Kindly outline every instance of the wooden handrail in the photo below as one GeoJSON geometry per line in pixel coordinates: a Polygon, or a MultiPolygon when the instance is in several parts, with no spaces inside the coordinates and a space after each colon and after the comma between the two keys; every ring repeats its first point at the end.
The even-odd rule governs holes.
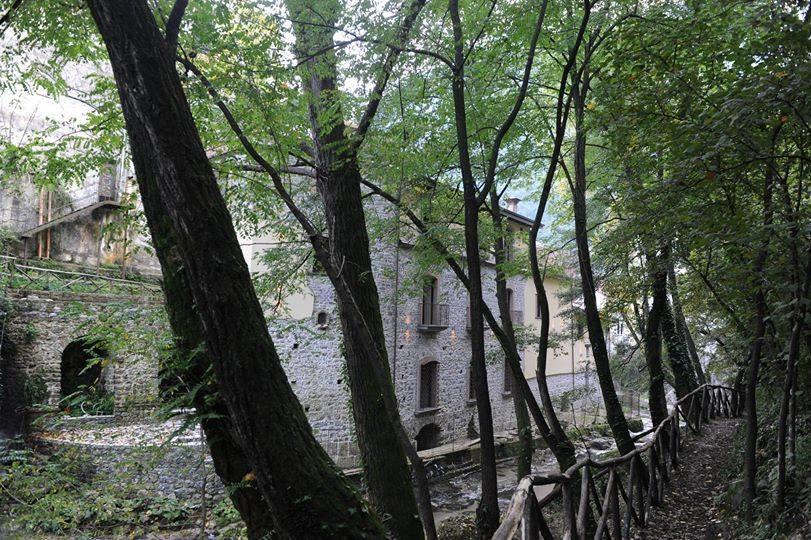
{"type": "Polygon", "coordinates": [[[651,508],[661,504],[664,486],[679,463],[678,455],[683,445],[679,416],[683,416],[687,426],[692,430],[700,432],[701,424],[721,416],[732,417],[741,416],[742,392],[726,386],[705,384],[679,399],[668,416],[658,425],[635,437],[635,441],[648,434],[652,434],[649,440],[622,456],[598,461],[588,457],[580,460],[564,472],[544,475],[529,475],[521,480],[511,500],[502,523],[493,536],[493,540],[512,540],[520,529],[520,539],[554,538],[542,513],[544,506],[555,497],[552,493],[538,502],[534,494],[534,486],[552,485],[563,494],[563,538],[585,538],[590,502],[597,517],[595,538],[602,538],[607,531],[614,538],[628,538],[632,524],[643,526],[648,522],[651,508]],[[608,478],[601,501],[595,480],[607,474],[608,478]],[[581,483],[579,501],[572,500],[574,481],[581,483]],[[627,467],[627,489],[621,480],[627,467]],[[686,413],[682,410],[689,399],[691,409],[686,413]],[[690,423],[695,411],[695,427],[690,423]],[[647,459],[647,466],[642,468],[643,458],[647,459]],[[626,512],[620,512],[621,501],[626,512]]]}
{"type": "MultiPolygon", "coordinates": [[[[96,284],[93,292],[99,292],[105,285],[113,289],[121,289],[136,290],[152,294],[160,294],[160,285],[156,283],[118,278],[97,274],[71,271],[35,266],[28,264],[21,264],[18,258],[0,255],[5,273],[10,276],[10,288],[28,290],[49,290],[51,285],[46,276],[54,276],[60,284],[69,290],[78,284],[96,284]],[[21,277],[29,280],[21,287],[13,281],[15,277],[21,277]],[[44,280],[41,275],[45,275],[44,280]]],[[[88,292],[86,291],[73,291],[77,292],[88,292]]]]}

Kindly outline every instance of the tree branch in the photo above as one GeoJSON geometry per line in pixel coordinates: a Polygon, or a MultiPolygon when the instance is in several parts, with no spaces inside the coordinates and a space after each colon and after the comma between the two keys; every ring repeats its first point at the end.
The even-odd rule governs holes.
{"type": "Polygon", "coordinates": [[[176,0],[165,25],[166,27],[165,40],[169,56],[175,56],[177,51],[179,34],[180,28],[185,11],[188,4],[188,0],[176,0]]]}
{"type": "Polygon", "coordinates": [[[370,99],[362,116],[355,134],[353,145],[356,149],[361,144],[377,111],[394,66],[407,41],[412,28],[427,0],[412,0],[408,7],[408,11],[400,25],[394,46],[389,46],[389,51],[381,65],[377,80],[371,94],[370,99]]]}
{"type": "Polygon", "coordinates": [[[177,61],[197,77],[224,116],[228,124],[250,157],[270,176],[274,186],[285,204],[304,229],[313,242],[320,242],[321,235],[311,221],[295,203],[285,187],[279,171],[262,156],[247,137],[228,107],[224,102],[216,89],[195,64],[186,58],[177,57],[177,61]]]}
{"type": "Polygon", "coordinates": [[[501,144],[515,121],[525,100],[540,33],[543,25],[548,4],[548,0],[544,0],[537,18],[530,44],[521,85],[510,113],[500,127],[495,137],[488,161],[484,184],[479,195],[477,203],[481,205],[488,195],[495,178],[501,144]]]}

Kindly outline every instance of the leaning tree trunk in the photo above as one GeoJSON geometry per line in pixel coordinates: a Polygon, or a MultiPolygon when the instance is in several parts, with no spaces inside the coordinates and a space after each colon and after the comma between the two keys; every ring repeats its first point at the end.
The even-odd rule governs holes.
{"type": "Polygon", "coordinates": [[[651,415],[652,425],[657,427],[668,415],[664,387],[664,375],[662,365],[662,352],[661,329],[662,314],[666,306],[667,298],[666,286],[667,282],[667,274],[662,265],[663,260],[655,255],[648,258],[649,264],[653,295],[653,302],[648,314],[645,330],[645,357],[650,379],[649,396],[649,406],[651,415]]]}
{"type": "Polygon", "coordinates": [[[256,485],[246,484],[243,480],[252,468],[237,440],[228,416],[225,404],[217,394],[215,380],[209,375],[212,360],[205,350],[203,330],[199,318],[193,308],[194,304],[171,227],[159,196],[151,185],[145,185],[140,193],[151,228],[162,273],[162,287],[165,297],[165,304],[178,355],[189,364],[178,376],[190,387],[198,388],[193,394],[192,401],[200,420],[215,470],[225,486],[229,497],[245,523],[250,540],[267,537],[274,529],[273,516],[256,485]]]}
{"type": "MultiPolygon", "coordinates": [[[[496,274],[496,296],[502,328],[512,347],[517,347],[506,277],[504,270],[504,265],[507,261],[507,246],[510,239],[502,219],[500,208],[500,202],[495,183],[490,190],[491,212],[496,235],[495,250],[496,274]]],[[[510,385],[515,412],[519,443],[516,472],[518,480],[531,473],[533,449],[533,433],[526,401],[522,385],[516,383],[520,380],[511,371],[504,377],[512,377],[515,382],[510,385]]],[[[505,358],[505,370],[510,370],[509,359],[505,358]]],[[[510,353],[505,350],[505,355],[510,353]]]]}
{"type": "MultiPolygon", "coordinates": [[[[665,302],[662,307],[661,318],[661,326],[663,337],[668,349],[668,357],[674,377],[677,397],[681,399],[697,388],[696,376],[684,341],[665,291],[665,302]]],[[[665,274],[665,288],[667,285],[667,274],[665,274]]],[[[667,257],[667,252],[662,256],[667,257]]]]}
{"type": "Polygon", "coordinates": [[[604,334],[598,309],[594,279],[589,250],[586,199],[586,135],[584,126],[585,96],[584,89],[588,89],[589,77],[584,75],[583,83],[572,86],[575,115],[574,180],[572,188],[575,228],[575,234],[583,293],[584,308],[589,336],[606,412],[606,417],[619,450],[623,454],[633,451],[635,447],[629,431],[627,421],[615,391],[604,334]]]}
{"type": "MultiPolygon", "coordinates": [[[[386,524],[395,536],[403,538],[421,538],[423,533],[409,471],[405,445],[411,444],[409,440],[399,441],[395,425],[400,420],[390,417],[399,414],[399,410],[388,411],[385,403],[397,403],[391,378],[378,292],[373,274],[361,189],[361,176],[357,162],[356,148],[347,136],[338,88],[333,36],[334,30],[327,25],[308,22],[318,17],[317,23],[339,17],[339,4],[322,4],[326,12],[316,13],[309,4],[291,0],[286,3],[293,18],[297,49],[307,60],[303,65],[304,90],[308,99],[316,162],[317,186],[323,202],[328,233],[329,253],[333,268],[338,268],[344,289],[351,293],[351,301],[340,294],[336,295],[342,325],[353,412],[369,495],[373,505],[390,518],[386,524]],[[382,363],[386,379],[380,382],[374,377],[374,362],[382,363]],[[350,310],[358,310],[366,328],[351,323],[350,310]],[[373,350],[369,350],[365,334],[371,332],[373,350]],[[388,400],[380,399],[382,393],[388,394],[388,400]]],[[[434,536],[430,502],[421,496],[424,522],[430,536],[434,536]]]]}
{"type": "MultiPolygon", "coordinates": [[[[87,0],[90,10],[107,47],[120,97],[140,191],[155,194],[144,200],[152,237],[161,232],[153,220],[156,212],[164,211],[170,225],[214,369],[220,394],[225,402],[232,427],[250,463],[261,492],[272,513],[279,537],[378,537],[384,534],[381,525],[316,441],[302,409],[289,384],[268,331],[228,212],[201,142],[174,65],[173,51],[166,46],[146,2],[127,0],[87,0]],[[152,205],[158,199],[164,202],[159,210],[152,205]]],[[[157,250],[163,249],[159,238],[153,238],[157,250]]]]}

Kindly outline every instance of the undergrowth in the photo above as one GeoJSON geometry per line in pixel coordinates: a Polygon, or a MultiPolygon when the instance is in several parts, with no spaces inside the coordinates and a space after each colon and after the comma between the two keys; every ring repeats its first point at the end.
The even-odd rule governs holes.
{"type": "Polygon", "coordinates": [[[186,525],[198,509],[193,503],[172,497],[149,495],[139,490],[137,486],[113,482],[98,474],[78,448],[63,448],[48,456],[29,449],[7,449],[0,451],[0,504],[2,519],[0,530],[6,529],[6,534],[29,532],[62,535],[70,537],[123,536],[138,537],[152,530],[180,528],[186,525]]]}
{"type": "MultiPolygon", "coordinates": [[[[733,479],[719,501],[733,519],[735,530],[735,537],[747,540],[765,540],[791,538],[811,538],[811,415],[797,415],[796,465],[792,466],[790,454],[787,458],[786,507],[781,510],[777,509],[775,496],[778,472],[777,448],[778,434],[778,411],[779,403],[775,400],[765,399],[759,394],[758,418],[759,422],[757,461],[757,496],[755,500],[756,513],[754,523],[748,525],[743,518],[743,470],[729,471],[733,479]]],[[[736,434],[734,442],[736,455],[743,455],[746,427],[743,421],[736,434]]]]}

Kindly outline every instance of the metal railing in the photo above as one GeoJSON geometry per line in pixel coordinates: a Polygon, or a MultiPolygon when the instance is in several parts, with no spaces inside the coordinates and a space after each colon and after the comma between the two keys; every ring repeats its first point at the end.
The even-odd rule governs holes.
{"type": "Polygon", "coordinates": [[[422,330],[431,331],[436,331],[449,327],[449,306],[446,304],[441,304],[433,303],[429,304],[420,302],[416,318],[418,322],[418,328],[422,330]]]}
{"type": "Polygon", "coordinates": [[[55,269],[31,265],[25,260],[7,256],[0,256],[0,273],[10,289],[33,291],[45,291],[102,294],[121,295],[159,295],[161,291],[160,285],[153,281],[142,281],[123,279],[96,274],[55,269]]]}
{"type": "MultiPolygon", "coordinates": [[[[523,310],[510,310],[510,315],[513,326],[518,326],[523,325],[523,310]]],[[[468,305],[466,316],[466,329],[470,331],[471,325],[471,313],[470,308],[468,305]]],[[[484,326],[484,330],[486,331],[490,330],[489,323],[488,325],[485,320],[484,326]]],[[[498,312],[494,314],[498,317],[498,312]]]]}
{"type": "Polygon", "coordinates": [[[493,540],[511,540],[517,536],[521,540],[585,538],[587,535],[599,539],[608,534],[613,539],[629,538],[632,525],[643,527],[649,522],[652,508],[661,504],[664,494],[664,484],[668,482],[674,469],[679,463],[679,452],[684,447],[680,417],[691,432],[700,433],[702,425],[719,416],[736,417],[741,415],[743,407],[742,393],[730,387],[706,384],[701,386],[678,401],[670,415],[657,426],[633,437],[635,442],[652,433],[650,440],[623,456],[602,461],[582,459],[563,473],[524,477],[520,482],[511,500],[502,523],[493,536],[493,540]],[[558,498],[562,499],[562,531],[553,532],[550,523],[543,515],[544,508],[558,498]],[[538,499],[533,489],[537,486],[554,486],[547,495],[538,499]],[[596,481],[608,475],[601,494],[596,481]],[[580,500],[574,501],[575,482],[579,483],[580,500]],[[589,520],[592,512],[597,524],[589,520]]]}
{"type": "Polygon", "coordinates": [[[523,325],[524,320],[523,319],[523,310],[516,310],[512,309],[514,310],[510,310],[510,316],[513,326],[518,326],[523,325]]]}
{"type": "Polygon", "coordinates": [[[98,188],[76,198],[70,195],[70,200],[59,206],[53,207],[50,211],[50,216],[45,219],[44,215],[41,224],[36,215],[22,217],[18,214],[12,217],[4,217],[3,222],[15,233],[20,234],[58,220],[75,212],[79,212],[86,208],[91,207],[100,203],[118,203],[119,199],[114,189],[105,194],[105,190],[98,188]]]}

